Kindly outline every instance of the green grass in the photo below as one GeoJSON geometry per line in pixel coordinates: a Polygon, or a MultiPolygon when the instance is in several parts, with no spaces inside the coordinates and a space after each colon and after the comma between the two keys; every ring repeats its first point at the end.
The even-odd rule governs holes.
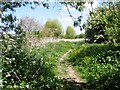
{"type": "Polygon", "coordinates": [[[34,90],[40,90],[41,88],[45,90],[48,89],[55,89],[61,87],[62,83],[57,77],[56,79],[56,74],[58,73],[57,68],[58,59],[71,48],[74,43],[66,42],[58,42],[54,43],[49,43],[41,47],[25,48],[19,49],[14,47],[7,52],[6,51],[5,58],[3,58],[4,64],[3,70],[4,74],[4,76],[3,80],[4,84],[3,88],[5,89],[8,88],[20,90],[21,89],[25,89],[29,87],[30,88],[34,90]]]}
{"type": "Polygon", "coordinates": [[[62,57],[62,55],[64,55],[68,50],[72,48],[73,45],[74,47],[74,43],[70,42],[66,42],[62,41],[61,42],[49,43],[42,47],[33,47],[33,49],[40,49],[41,53],[45,53],[46,58],[48,58],[49,57],[52,63],[55,65],[54,70],[54,71],[57,75],[58,73],[57,69],[58,59],[62,57]]]}
{"type": "Polygon", "coordinates": [[[80,76],[81,76],[86,79],[90,87],[98,90],[105,89],[115,90],[120,89],[119,85],[120,81],[119,79],[120,77],[120,46],[101,44],[84,44],[82,45],[78,45],[74,48],[72,53],[69,55],[68,60],[70,62],[71,62],[75,69],[79,72],[80,76]]]}

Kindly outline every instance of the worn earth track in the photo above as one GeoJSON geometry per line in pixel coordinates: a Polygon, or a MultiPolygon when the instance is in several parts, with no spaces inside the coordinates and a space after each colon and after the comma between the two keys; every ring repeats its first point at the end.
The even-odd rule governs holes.
{"type": "MultiPolygon", "coordinates": [[[[58,76],[62,79],[66,81],[71,83],[71,85],[76,84],[74,85],[78,87],[76,88],[77,87],[72,87],[72,89],[76,90],[87,90],[89,89],[85,89],[86,85],[86,81],[80,78],[77,74],[77,72],[75,72],[75,71],[70,63],[65,60],[68,56],[68,54],[73,50],[71,49],[63,55],[59,60],[58,67],[58,76]]],[[[71,89],[67,89],[70,90],[71,90],[71,89]]]]}

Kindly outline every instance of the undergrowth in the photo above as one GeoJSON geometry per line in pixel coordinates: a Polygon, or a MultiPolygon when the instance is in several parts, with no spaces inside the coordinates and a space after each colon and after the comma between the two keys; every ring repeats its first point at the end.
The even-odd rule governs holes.
{"type": "Polygon", "coordinates": [[[83,44],[75,47],[72,52],[69,56],[68,59],[76,69],[79,73],[79,75],[86,79],[88,84],[88,87],[98,90],[119,90],[120,88],[120,56],[120,46],[100,44],[83,44]]]}
{"type": "Polygon", "coordinates": [[[73,44],[74,43],[66,42],[59,42],[57,43],[49,43],[44,46],[40,47],[26,48],[16,48],[12,46],[10,48],[7,52],[4,52],[4,56],[2,58],[3,63],[3,67],[2,74],[3,72],[2,78],[3,84],[2,88],[4,89],[8,89],[23,90],[25,89],[40,90],[52,89],[56,90],[63,87],[63,81],[59,79],[56,77],[57,69],[57,60],[66,52],[70,49],[73,44]]]}

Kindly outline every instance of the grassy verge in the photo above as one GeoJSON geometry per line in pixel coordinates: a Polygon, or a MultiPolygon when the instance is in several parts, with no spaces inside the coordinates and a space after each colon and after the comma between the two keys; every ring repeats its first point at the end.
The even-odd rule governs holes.
{"type": "Polygon", "coordinates": [[[33,49],[41,49],[39,50],[43,53],[45,53],[46,58],[49,58],[51,62],[55,65],[54,69],[53,69],[56,74],[58,73],[57,68],[58,59],[62,57],[62,55],[66,53],[68,50],[72,48],[73,45],[74,47],[74,43],[70,42],[66,42],[62,41],[61,42],[49,43],[42,47],[33,47],[33,49]]]}
{"type": "Polygon", "coordinates": [[[108,89],[112,90],[116,90],[120,89],[119,83],[120,83],[120,52],[120,46],[108,45],[91,44],[84,44],[82,45],[78,45],[78,46],[74,48],[73,52],[69,55],[68,59],[80,74],[82,77],[86,79],[90,88],[93,88],[99,90],[104,90],[108,89]]]}

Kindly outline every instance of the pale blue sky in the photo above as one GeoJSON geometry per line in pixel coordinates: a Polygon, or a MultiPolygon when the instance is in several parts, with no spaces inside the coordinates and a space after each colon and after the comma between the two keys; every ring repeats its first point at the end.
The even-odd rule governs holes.
{"type": "MultiPolygon", "coordinates": [[[[50,8],[48,9],[47,9],[42,6],[37,7],[33,10],[31,9],[29,5],[25,6],[26,7],[17,8],[15,12],[14,11],[14,15],[18,16],[16,17],[20,19],[26,16],[28,16],[34,18],[38,21],[40,22],[40,24],[44,25],[45,22],[49,19],[55,19],[57,18],[61,23],[63,27],[64,32],[65,31],[67,26],[73,26],[73,22],[70,16],[69,15],[67,10],[65,6],[59,3],[52,2],[48,3],[50,4],[50,8]]],[[[88,16],[89,11],[91,7],[90,6],[89,4],[85,4],[86,7],[83,12],[79,12],[73,8],[70,8],[70,11],[73,16],[77,18],[78,16],[83,15],[83,19],[82,23],[85,22],[88,16]]],[[[77,34],[84,33],[84,29],[83,31],[80,31],[79,27],[75,28],[74,28],[77,34]]],[[[98,2],[95,0],[96,1],[94,5],[94,8],[98,6],[98,2]]]]}

